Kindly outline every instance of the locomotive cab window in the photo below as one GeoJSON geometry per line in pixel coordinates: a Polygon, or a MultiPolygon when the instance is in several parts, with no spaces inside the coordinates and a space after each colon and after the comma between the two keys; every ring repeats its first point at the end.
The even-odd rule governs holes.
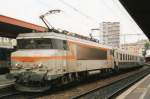
{"type": "Polygon", "coordinates": [[[56,39],[44,38],[35,38],[31,39],[18,39],[17,42],[17,48],[20,49],[56,49],[67,50],[68,48],[67,44],[65,40],[56,39]]]}

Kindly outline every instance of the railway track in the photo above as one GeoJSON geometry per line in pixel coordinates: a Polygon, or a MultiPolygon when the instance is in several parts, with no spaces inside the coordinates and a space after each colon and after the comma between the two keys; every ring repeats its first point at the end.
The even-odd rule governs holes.
{"type": "Polygon", "coordinates": [[[148,74],[150,72],[150,68],[146,67],[143,68],[134,70],[127,72],[126,72],[112,76],[108,77],[101,78],[97,80],[93,81],[93,78],[92,80],[88,80],[81,83],[63,87],[61,88],[54,89],[46,92],[40,93],[30,93],[16,92],[14,90],[12,94],[10,90],[10,94],[6,94],[2,96],[0,96],[0,98],[5,99],[104,99],[109,98],[115,95],[116,93],[137,81],[148,74]],[[121,86],[123,87],[120,87],[121,86]]]}
{"type": "Polygon", "coordinates": [[[108,85],[101,87],[96,88],[89,91],[85,93],[81,94],[78,95],[72,98],[73,99],[105,99],[114,98],[115,95],[119,93],[120,93],[120,91],[130,86],[134,83],[138,81],[145,76],[150,73],[150,69],[146,69],[148,70],[144,70],[128,77],[126,78],[124,78],[118,81],[114,82],[109,85],[108,85]]]}
{"type": "Polygon", "coordinates": [[[132,84],[140,79],[150,73],[150,69],[149,67],[145,67],[140,69],[139,69],[125,73],[112,76],[107,78],[103,78],[95,81],[84,83],[78,86],[78,85],[74,87],[69,88],[65,90],[62,90],[54,92],[55,93],[50,92],[50,93],[46,95],[46,94],[35,99],[104,99],[109,98],[113,96],[118,92],[128,86],[132,84]]]}
{"type": "Polygon", "coordinates": [[[14,87],[11,86],[11,87],[0,89],[0,99],[2,99],[6,97],[11,96],[22,93],[20,92],[15,90],[14,87]]]}

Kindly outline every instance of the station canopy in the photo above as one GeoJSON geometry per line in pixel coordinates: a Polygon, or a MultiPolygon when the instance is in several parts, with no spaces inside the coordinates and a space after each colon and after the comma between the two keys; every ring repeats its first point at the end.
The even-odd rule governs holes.
{"type": "Polygon", "coordinates": [[[136,22],[143,31],[147,36],[149,39],[150,41],[150,11],[149,0],[119,0],[126,9],[136,22]]]}
{"type": "Polygon", "coordinates": [[[0,15],[0,37],[1,37],[16,38],[19,33],[26,33],[35,31],[39,32],[43,32],[47,30],[45,29],[47,28],[40,26],[30,23],[26,22],[16,19],[2,15],[0,15]]]}
{"type": "MultiPolygon", "coordinates": [[[[119,0],[121,3],[126,9],[132,17],[143,31],[150,40],[150,12],[149,14],[150,10],[149,1],[147,0],[119,0]]],[[[1,37],[5,37],[16,38],[16,35],[17,37],[18,33],[22,33],[36,31],[41,32],[46,31],[46,28],[33,24],[16,19],[1,15],[0,16],[0,35],[1,37]]]]}

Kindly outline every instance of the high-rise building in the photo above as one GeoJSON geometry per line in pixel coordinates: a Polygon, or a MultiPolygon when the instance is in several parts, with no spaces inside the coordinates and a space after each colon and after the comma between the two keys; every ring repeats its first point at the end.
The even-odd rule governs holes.
{"type": "Polygon", "coordinates": [[[100,37],[102,40],[103,44],[114,47],[119,47],[120,43],[120,22],[103,22],[101,23],[100,24],[100,37]]]}

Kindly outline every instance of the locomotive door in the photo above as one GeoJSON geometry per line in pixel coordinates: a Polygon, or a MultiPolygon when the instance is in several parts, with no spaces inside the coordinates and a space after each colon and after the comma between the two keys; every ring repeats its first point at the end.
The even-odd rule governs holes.
{"type": "Polygon", "coordinates": [[[66,54],[67,58],[68,57],[66,61],[67,63],[66,62],[67,68],[66,66],[67,72],[76,72],[78,68],[77,67],[75,58],[76,54],[76,44],[73,43],[69,41],[67,41],[68,48],[66,54]]]}
{"type": "Polygon", "coordinates": [[[108,50],[107,53],[108,59],[107,60],[109,68],[113,68],[111,67],[114,66],[114,61],[113,54],[113,50],[108,50]]]}
{"type": "Polygon", "coordinates": [[[54,65],[55,63],[54,67],[55,65],[54,69],[57,74],[62,74],[66,73],[66,64],[67,62],[66,63],[67,59],[66,50],[67,52],[66,40],[56,39],[54,39],[53,41],[52,39],[53,47],[57,49],[55,53],[55,56],[54,65]]]}
{"type": "Polygon", "coordinates": [[[63,52],[63,56],[64,56],[62,61],[61,64],[62,62],[61,69],[63,74],[67,73],[67,59],[68,61],[67,49],[68,49],[67,42],[66,40],[63,40],[63,50],[64,48],[63,52]]]}
{"type": "Polygon", "coordinates": [[[118,52],[114,50],[114,57],[115,65],[118,66],[119,64],[119,56],[118,52]]]}

